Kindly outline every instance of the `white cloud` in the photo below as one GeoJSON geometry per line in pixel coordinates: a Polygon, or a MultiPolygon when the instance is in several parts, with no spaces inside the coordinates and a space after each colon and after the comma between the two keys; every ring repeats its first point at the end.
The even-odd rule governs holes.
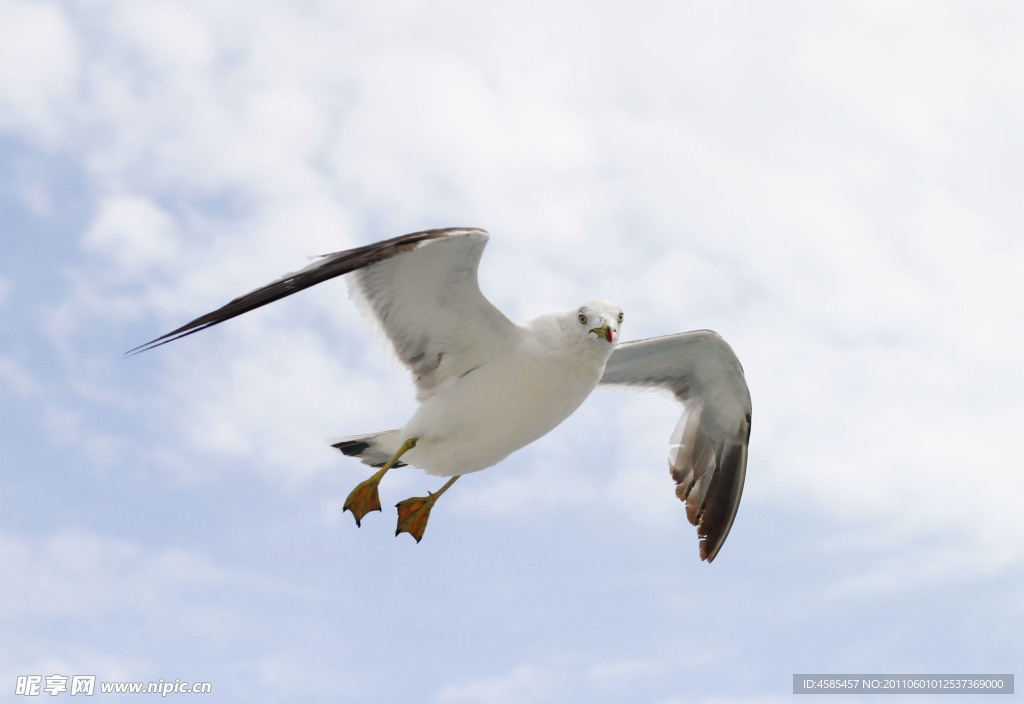
{"type": "Polygon", "coordinates": [[[172,260],[178,260],[176,226],[170,215],[163,209],[146,199],[136,196],[107,197],[99,206],[97,214],[82,240],[82,244],[85,249],[107,259],[123,272],[133,272],[136,277],[153,265],[172,260]]]}
{"type": "MultiPolygon", "coordinates": [[[[286,322],[290,310],[286,307],[267,315],[236,321],[200,341],[196,338],[150,352],[139,362],[160,376],[160,395],[148,402],[160,410],[158,423],[153,429],[163,447],[161,464],[190,480],[217,476],[208,468],[239,463],[275,481],[301,482],[322,471],[336,469],[341,457],[324,442],[327,437],[401,427],[414,408],[413,392],[406,371],[371,346],[338,351],[329,337],[310,330],[308,313],[299,322],[286,322]]],[[[370,343],[373,335],[360,324],[357,313],[351,309],[347,315],[325,318],[340,327],[339,337],[370,343]]],[[[135,450],[146,455],[152,452],[151,437],[135,450]]]]}
{"type": "MultiPolygon", "coordinates": [[[[0,531],[0,586],[10,597],[0,609],[0,615],[13,634],[29,635],[30,624],[37,624],[40,643],[50,634],[50,624],[59,623],[70,632],[89,632],[94,625],[107,623],[116,631],[122,619],[129,618],[140,637],[157,632],[164,638],[199,638],[218,647],[252,637],[263,627],[244,617],[245,606],[223,596],[241,591],[259,597],[282,595],[288,600],[313,598],[313,592],[286,579],[217,565],[204,554],[182,548],[152,547],[142,542],[79,529],[64,529],[32,537],[0,531]]],[[[39,653],[37,657],[78,658],[83,647],[81,639],[69,639],[66,646],[39,653]]],[[[111,652],[100,659],[133,659],[123,652],[111,652]]],[[[126,674],[133,679],[154,671],[148,666],[145,671],[126,674]]],[[[150,663],[159,670],[160,663],[150,663]]]]}
{"type": "Polygon", "coordinates": [[[79,63],[77,40],[63,12],[52,3],[9,0],[0,5],[0,128],[22,131],[37,138],[52,140],[64,125],[59,115],[67,110],[74,93],[79,63]]]}
{"type": "MultiPolygon", "coordinates": [[[[230,664],[234,674],[244,671],[253,687],[277,686],[280,666],[287,665],[297,675],[312,672],[310,663],[287,662],[274,669],[276,643],[266,648],[260,620],[247,611],[246,599],[282,593],[287,601],[309,599],[312,593],[275,577],[265,577],[217,566],[205,555],[185,549],[148,547],[144,543],[77,529],[65,529],[30,537],[0,530],[0,588],[9,597],[0,608],[0,617],[8,637],[0,644],[1,676],[9,679],[28,674],[96,675],[99,681],[171,679],[178,675],[184,680],[211,677],[209,662],[197,664],[188,657],[194,652],[186,644],[202,643],[218,654],[243,642],[253,648],[230,664]],[[173,670],[183,663],[191,663],[189,671],[173,670]],[[253,672],[251,657],[263,667],[253,672]],[[186,643],[162,650],[164,643],[186,643]],[[238,594],[247,596],[239,603],[238,594]]],[[[241,689],[244,682],[225,677],[214,684],[221,692],[241,689]]]]}
{"type": "Polygon", "coordinates": [[[459,702],[472,702],[480,704],[531,704],[537,702],[556,701],[557,693],[565,688],[560,675],[550,668],[523,665],[497,677],[475,679],[445,686],[436,694],[436,700],[444,704],[455,704],[459,702]]]}
{"type": "MultiPolygon", "coordinates": [[[[184,589],[196,585],[215,588],[233,579],[228,573],[199,556],[172,550],[147,555],[139,546],[128,541],[75,530],[66,530],[44,538],[26,539],[11,533],[0,534],[0,582],[5,593],[10,595],[1,610],[5,619],[39,616],[49,618],[82,619],[129,610],[142,614],[154,612],[153,604],[168,602],[184,589]]],[[[192,627],[197,626],[201,619],[193,619],[192,627]]]]}
{"type": "Polygon", "coordinates": [[[215,58],[216,53],[207,17],[201,17],[195,8],[189,8],[187,3],[173,3],[156,0],[144,3],[133,3],[117,6],[109,5],[109,27],[122,43],[122,47],[145,60],[144,69],[175,78],[182,73],[190,73],[208,70],[215,58]]]}
{"type": "MultiPolygon", "coordinates": [[[[437,692],[434,699],[443,704],[462,702],[479,702],[483,704],[503,704],[507,702],[559,702],[577,700],[605,701],[648,700],[651,693],[674,688],[671,683],[675,681],[686,681],[693,671],[693,656],[634,656],[626,658],[589,660],[578,656],[551,655],[542,663],[518,664],[501,673],[488,677],[469,678],[446,685],[437,692]]],[[[738,698],[720,701],[738,702],[769,702],[772,698],[738,698]]],[[[714,702],[719,699],[699,699],[691,693],[689,700],[714,702]]],[[[676,700],[656,700],[666,702],[676,700]]]]}
{"type": "Polygon", "coordinates": [[[586,675],[600,691],[606,692],[610,689],[628,687],[636,680],[646,680],[663,675],[667,668],[668,664],[662,661],[642,658],[630,658],[621,660],[598,662],[586,669],[586,675]]]}
{"type": "Polygon", "coordinates": [[[848,555],[859,553],[862,562],[856,571],[843,575],[824,590],[822,596],[828,600],[849,605],[859,602],[869,602],[885,596],[909,592],[920,593],[937,584],[948,587],[951,583],[978,584],[1007,573],[1020,564],[1024,550],[1020,540],[1016,546],[1007,545],[1005,541],[991,540],[1002,534],[1000,530],[990,531],[988,546],[950,536],[936,547],[923,546],[919,544],[903,545],[898,540],[889,542],[886,556],[880,556],[877,549],[878,542],[857,545],[855,549],[846,551],[848,555]]]}
{"type": "Polygon", "coordinates": [[[53,213],[53,204],[51,195],[44,184],[36,181],[33,181],[22,186],[19,194],[22,201],[29,210],[31,212],[37,216],[47,216],[53,213]]]}
{"type": "Polygon", "coordinates": [[[138,653],[126,654],[85,647],[67,648],[55,653],[52,643],[37,640],[31,637],[19,638],[17,643],[7,642],[0,644],[0,674],[6,681],[15,682],[18,676],[33,675],[65,674],[69,676],[80,675],[95,675],[101,681],[136,681],[160,670],[160,665],[151,661],[147,656],[138,653]]]}
{"type": "Polygon", "coordinates": [[[7,357],[0,356],[0,381],[22,398],[30,396],[37,392],[38,386],[34,378],[22,365],[7,357]]]}

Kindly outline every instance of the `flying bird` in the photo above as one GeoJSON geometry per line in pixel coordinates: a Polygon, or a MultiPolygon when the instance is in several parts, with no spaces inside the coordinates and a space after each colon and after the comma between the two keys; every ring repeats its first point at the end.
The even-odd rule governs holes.
{"type": "Polygon", "coordinates": [[[661,390],[674,395],[683,412],[670,437],[668,465],[689,521],[697,528],[700,558],[710,563],[716,557],[734,522],[744,483],[751,418],[751,401],[741,365],[729,345],[714,332],[703,330],[619,343],[624,312],[611,302],[592,301],[572,310],[543,315],[521,326],[512,322],[481,294],[476,271],[489,234],[476,228],[449,228],[418,232],[316,258],[313,262],[125,354],[136,354],[192,334],[332,278],[345,275],[352,297],[371,314],[414,379],[419,407],[400,429],[329,439],[332,446],[378,470],[350,492],[342,511],[351,511],[358,526],[367,513],[381,509],[377,485],[390,469],[410,465],[449,479],[435,492],[399,502],[396,535],[408,531],[419,543],[436,500],[462,475],[490,467],[549,432],[574,412],[598,385],[661,390]]]}

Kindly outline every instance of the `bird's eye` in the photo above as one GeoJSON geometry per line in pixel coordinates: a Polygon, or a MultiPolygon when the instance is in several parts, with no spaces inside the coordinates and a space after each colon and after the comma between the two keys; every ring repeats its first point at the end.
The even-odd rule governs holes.
{"type": "Polygon", "coordinates": [[[618,315],[617,319],[619,323],[622,323],[624,319],[624,315],[621,311],[618,315]]]}
{"type": "Polygon", "coordinates": [[[587,323],[587,317],[584,313],[580,313],[578,317],[579,322],[584,325],[588,324],[587,323]]]}

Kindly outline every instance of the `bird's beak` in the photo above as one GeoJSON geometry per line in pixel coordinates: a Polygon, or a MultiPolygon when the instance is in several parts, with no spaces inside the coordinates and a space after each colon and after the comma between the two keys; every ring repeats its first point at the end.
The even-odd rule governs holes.
{"type": "Polygon", "coordinates": [[[609,343],[613,343],[613,336],[614,330],[606,321],[598,328],[591,329],[590,332],[596,333],[600,337],[604,337],[609,343]]]}

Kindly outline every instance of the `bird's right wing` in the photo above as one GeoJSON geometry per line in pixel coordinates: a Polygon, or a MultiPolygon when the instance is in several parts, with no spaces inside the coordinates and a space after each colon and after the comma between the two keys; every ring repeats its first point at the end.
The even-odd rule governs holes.
{"type": "Polygon", "coordinates": [[[355,272],[347,281],[352,296],[364,311],[369,312],[388,338],[399,358],[412,372],[421,401],[502,352],[522,334],[522,330],[495,307],[480,291],[477,274],[479,261],[488,240],[486,231],[478,229],[429,230],[432,236],[397,256],[384,258],[355,272]]]}
{"type": "Polygon", "coordinates": [[[327,280],[347,274],[351,293],[374,316],[401,360],[412,372],[421,399],[496,355],[519,335],[521,330],[487,300],[477,285],[477,266],[489,235],[483,230],[471,228],[448,228],[412,233],[365,246],[321,256],[301,270],[289,273],[127,353],[139,353],[198,332],[327,280]]]}
{"type": "Polygon", "coordinates": [[[724,542],[734,521],[743,489],[751,420],[751,400],[741,365],[729,345],[714,332],[702,330],[619,344],[607,364],[600,384],[647,388],[658,388],[671,392],[683,407],[683,413],[670,438],[669,470],[677,485],[676,494],[685,504],[688,521],[697,526],[701,559],[712,562],[724,542]]]}

